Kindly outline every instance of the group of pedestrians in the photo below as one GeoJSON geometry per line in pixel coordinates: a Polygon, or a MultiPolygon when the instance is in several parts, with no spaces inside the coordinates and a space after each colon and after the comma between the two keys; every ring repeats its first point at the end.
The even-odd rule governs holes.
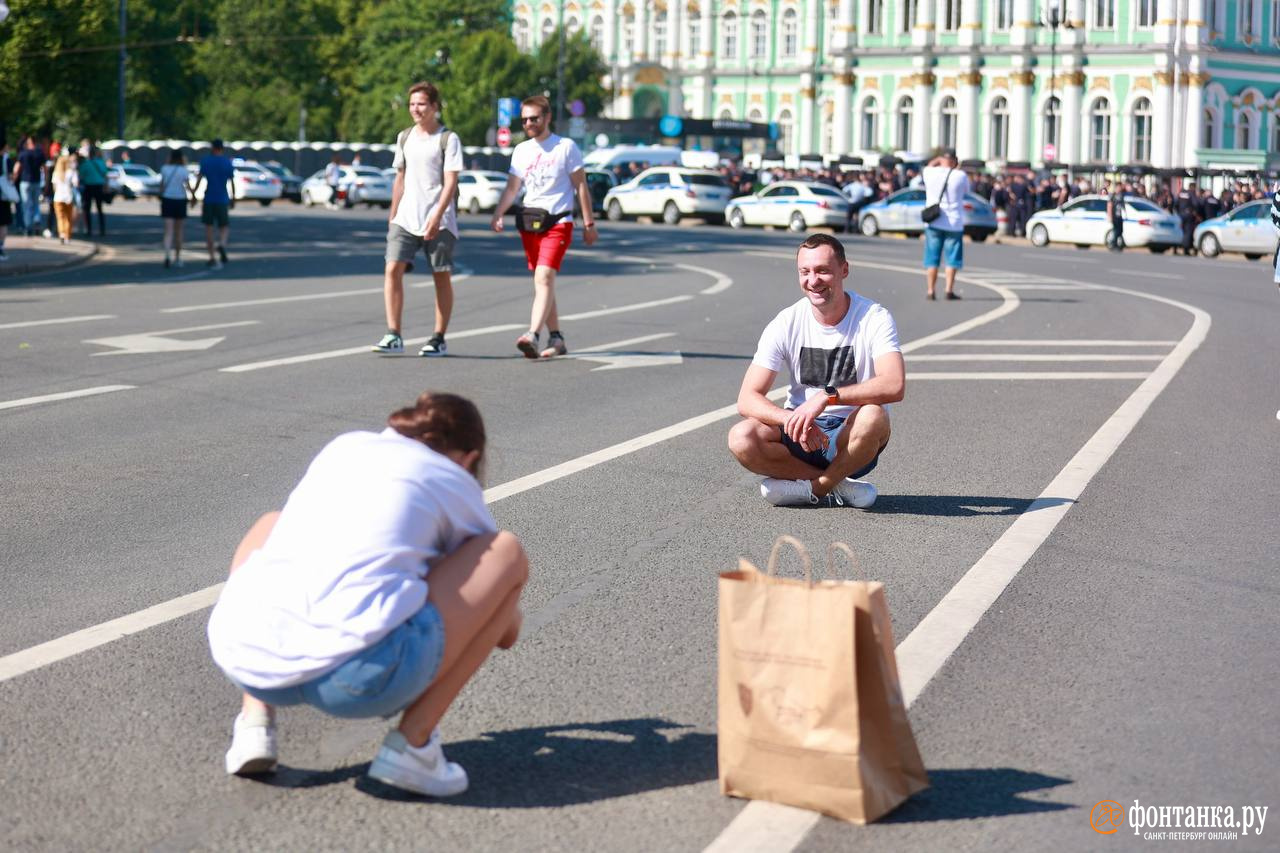
{"type": "Polygon", "coordinates": [[[98,213],[99,233],[105,234],[105,213],[103,207],[108,176],[108,166],[99,149],[89,140],[84,140],[76,150],[53,141],[47,148],[33,135],[20,139],[16,156],[10,153],[7,142],[0,142],[0,261],[8,259],[3,244],[11,228],[32,236],[57,237],[63,245],[72,239],[77,222],[82,222],[85,235],[93,235],[92,214],[95,205],[98,213]],[[47,210],[41,207],[47,201],[47,210]]]}

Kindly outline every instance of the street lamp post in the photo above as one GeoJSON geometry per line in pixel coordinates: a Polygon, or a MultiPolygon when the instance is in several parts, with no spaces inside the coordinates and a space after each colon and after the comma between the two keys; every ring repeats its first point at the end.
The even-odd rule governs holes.
{"type": "Polygon", "coordinates": [[[118,62],[118,138],[122,140],[125,138],[125,83],[127,52],[125,44],[126,38],[127,6],[127,0],[120,0],[119,9],[119,21],[120,43],[118,62]]]}
{"type": "Polygon", "coordinates": [[[1048,0],[1047,7],[1048,24],[1051,32],[1050,47],[1050,98],[1048,104],[1049,108],[1052,112],[1053,142],[1055,150],[1053,159],[1057,159],[1057,147],[1059,143],[1060,129],[1060,111],[1056,105],[1056,31],[1061,21],[1060,0],[1048,0]]]}

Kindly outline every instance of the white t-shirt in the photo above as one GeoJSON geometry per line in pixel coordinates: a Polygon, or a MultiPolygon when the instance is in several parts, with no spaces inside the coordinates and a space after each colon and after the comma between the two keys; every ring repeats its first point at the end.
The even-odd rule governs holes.
{"type": "Polygon", "coordinates": [[[553,214],[571,211],[573,206],[573,186],[570,178],[571,174],[584,169],[581,151],[572,140],[552,134],[544,140],[529,139],[517,145],[512,153],[510,173],[521,179],[525,190],[522,202],[523,206],[543,209],[553,214]]]}
{"type": "MultiPolygon", "coordinates": [[[[825,395],[824,388],[828,384],[840,387],[866,381],[875,376],[874,360],[888,353],[901,351],[896,326],[890,313],[883,306],[848,290],[850,301],[849,311],[836,326],[826,326],[818,321],[807,298],[802,298],[779,313],[766,327],[760,338],[752,363],[778,373],[785,364],[790,374],[790,385],[786,409],[799,408],[810,396],[825,395]]],[[[823,414],[850,417],[858,406],[828,406],[823,414]]]]}
{"type": "Polygon", "coordinates": [[[189,171],[186,165],[180,164],[164,164],[161,169],[161,197],[166,199],[187,201],[188,197],[186,190],[186,185],[189,179],[189,171]]]}
{"type": "Polygon", "coordinates": [[[963,211],[964,198],[971,188],[967,174],[957,167],[953,172],[946,166],[927,166],[923,172],[926,206],[936,203],[940,205],[942,215],[927,225],[937,229],[951,231],[963,231],[964,226],[963,211]],[[944,179],[946,183],[946,190],[943,194],[944,179]],[[951,171],[949,180],[946,176],[951,171]]]}
{"type": "Polygon", "coordinates": [[[316,457],[289,498],[267,542],[230,576],[211,614],[207,633],[214,660],[236,683],[266,689],[294,685],[330,672],[356,653],[371,646],[422,608],[427,599],[429,565],[473,536],[497,531],[477,479],[447,457],[388,428],[381,433],[353,432],[336,437],[316,457]]]}
{"type": "MultiPolygon", "coordinates": [[[[461,172],[463,168],[462,148],[457,133],[450,131],[445,149],[442,153],[441,136],[447,129],[442,126],[433,134],[424,133],[415,125],[406,136],[403,147],[397,146],[393,167],[398,170],[404,170],[404,189],[393,222],[412,234],[421,236],[425,232],[427,220],[442,191],[443,171],[461,172]]],[[[441,228],[458,237],[456,204],[450,204],[441,222],[441,228]]]]}

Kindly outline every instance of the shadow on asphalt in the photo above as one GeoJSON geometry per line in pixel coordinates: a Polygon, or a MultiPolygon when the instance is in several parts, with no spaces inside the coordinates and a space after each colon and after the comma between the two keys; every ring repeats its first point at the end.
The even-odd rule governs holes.
{"type": "MultiPolygon", "coordinates": [[[[539,808],[579,804],[707,781],[717,777],[716,736],[684,730],[692,727],[653,717],[592,723],[580,723],[488,733],[477,739],[446,744],[446,756],[469,770],[470,788],[463,794],[438,801],[442,804],[488,808],[539,808]]],[[[302,789],[342,783],[355,778],[357,790],[387,801],[411,801],[427,799],[367,778],[368,762],[327,771],[318,771],[279,766],[275,773],[258,779],[269,786],[302,789]]]]}
{"type": "MultiPolygon", "coordinates": [[[[976,496],[882,494],[868,511],[872,513],[922,515],[946,517],[999,516],[1014,516],[1023,514],[1033,504],[1033,499],[1005,497],[976,496]]],[[[1048,506],[1057,506],[1067,503],[1068,499],[1047,498],[1048,506]]]]}
{"type": "Polygon", "coordinates": [[[911,823],[973,819],[1072,809],[1073,805],[1024,798],[1022,794],[1071,783],[1072,780],[1010,768],[983,768],[977,769],[929,770],[930,788],[914,796],[880,822],[885,823],[911,823]]]}

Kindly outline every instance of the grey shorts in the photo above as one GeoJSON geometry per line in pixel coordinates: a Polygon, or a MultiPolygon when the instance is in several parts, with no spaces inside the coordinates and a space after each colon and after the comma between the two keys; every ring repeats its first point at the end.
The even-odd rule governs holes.
{"type": "Polygon", "coordinates": [[[447,272],[452,270],[453,254],[457,239],[449,230],[441,228],[436,237],[428,241],[421,236],[412,234],[397,224],[391,223],[388,230],[385,261],[390,262],[402,262],[408,264],[408,269],[413,269],[413,260],[419,249],[423,249],[433,272],[447,272]]]}

